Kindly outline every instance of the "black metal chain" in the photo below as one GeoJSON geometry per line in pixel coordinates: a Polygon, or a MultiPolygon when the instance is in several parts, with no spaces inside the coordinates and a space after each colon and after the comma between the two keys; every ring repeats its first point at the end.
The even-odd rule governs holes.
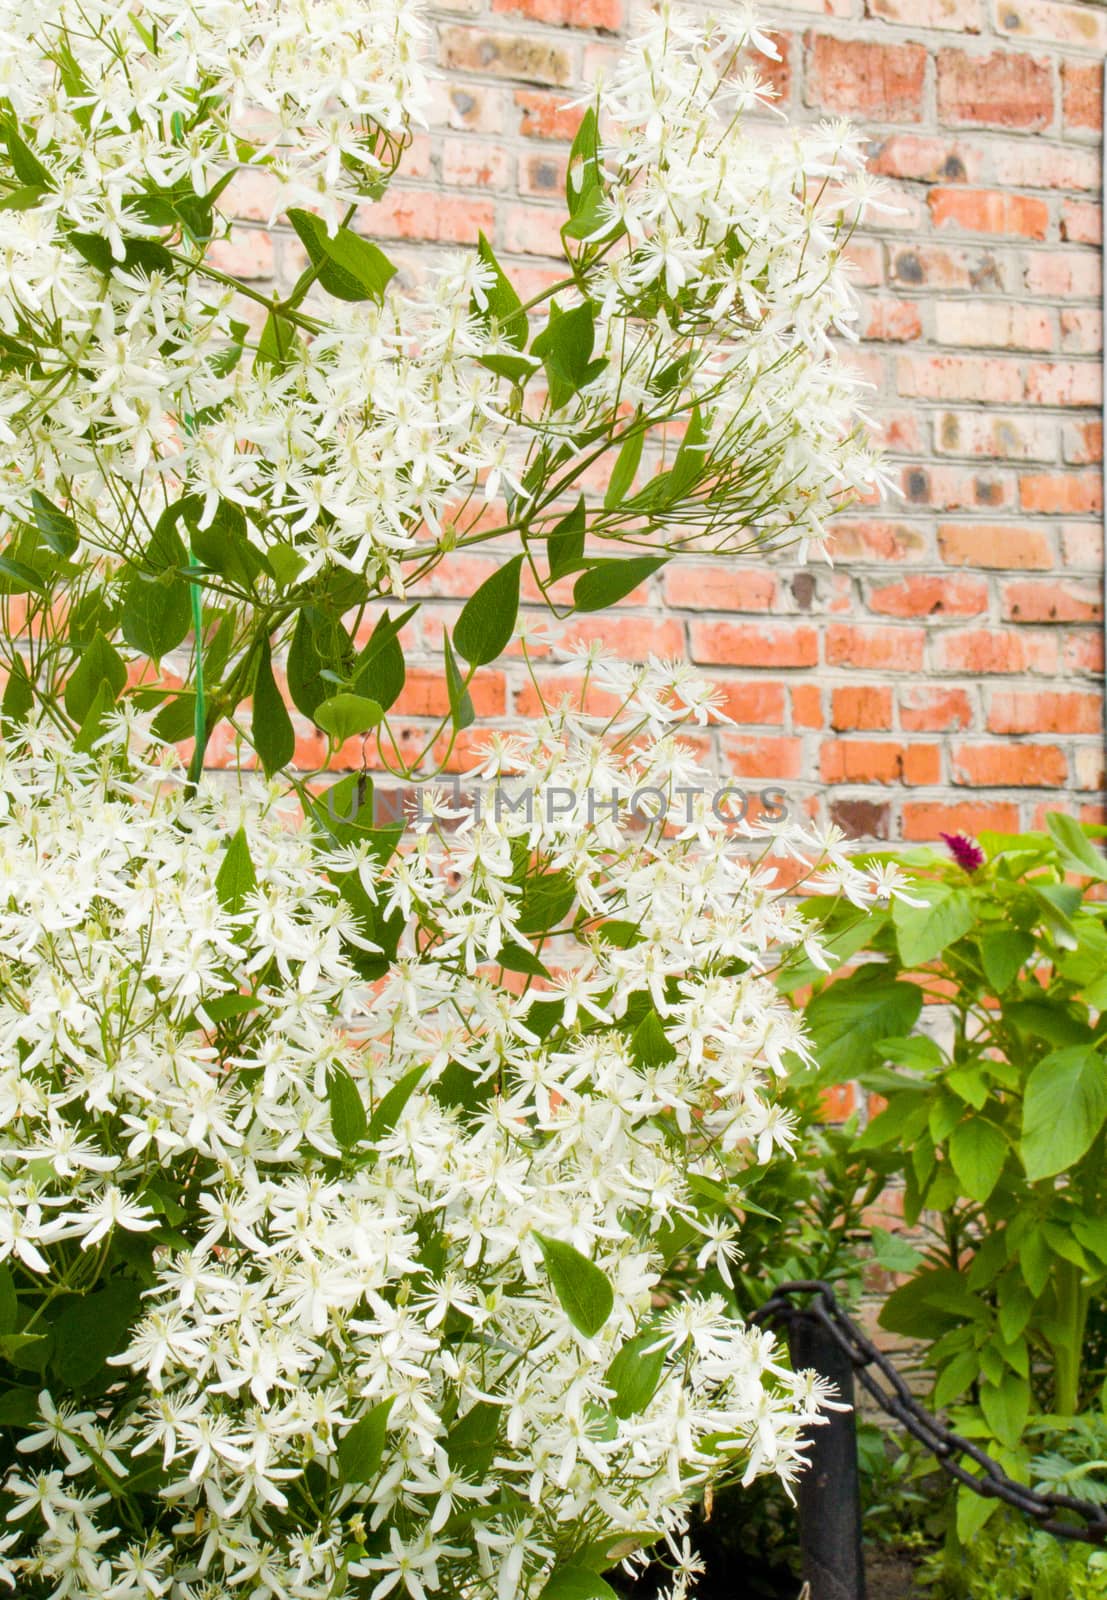
{"type": "Polygon", "coordinates": [[[895,1368],[844,1312],[828,1284],[812,1279],[781,1284],[770,1300],[747,1319],[755,1325],[788,1324],[800,1319],[816,1322],[850,1359],[858,1381],[877,1404],[935,1456],[941,1467],[956,1480],[983,1497],[1001,1500],[1035,1520],[1044,1531],[1061,1538],[1097,1544],[1107,1542],[1107,1507],[1060,1494],[1039,1492],[1014,1481],[978,1446],[956,1434],[919,1403],[895,1368]],[[1057,1514],[1065,1511],[1083,1520],[1083,1525],[1061,1520],[1057,1514]],[[965,1457],[981,1470],[978,1476],[960,1463],[965,1457]],[[883,1385],[871,1372],[874,1367],[886,1381],[883,1385]],[[806,1298],[804,1306],[793,1303],[797,1295],[806,1298]]]}

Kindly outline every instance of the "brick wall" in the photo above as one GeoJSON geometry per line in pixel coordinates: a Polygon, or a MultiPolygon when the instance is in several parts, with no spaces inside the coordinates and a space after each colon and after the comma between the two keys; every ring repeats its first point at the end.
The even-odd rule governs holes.
{"type": "MultiPolygon", "coordinates": [[[[858,834],[906,840],[933,838],[939,828],[1029,826],[1059,797],[1093,817],[1103,785],[1101,672],[1100,81],[1107,36],[1107,8],[1057,0],[784,0],[766,8],[783,56],[772,76],[790,118],[850,115],[871,134],[872,161],[901,210],[855,240],[856,279],[865,300],[863,365],[902,498],[860,508],[839,522],[834,566],[674,564],[607,621],[586,623],[627,655],[688,653],[724,685],[737,728],[720,736],[719,761],[740,780],[777,779],[858,834]]],[[[443,73],[436,115],[386,200],[363,218],[409,273],[419,273],[434,246],[469,242],[483,228],[526,295],[555,278],[564,163],[577,116],[563,104],[613,58],[637,0],[444,0],[433,12],[443,73]]],[[[520,665],[486,674],[478,697],[485,715],[510,719],[533,707],[520,665]]],[[[235,255],[256,251],[258,275],[298,271],[295,242],[244,233],[235,255]]],[[[403,704],[416,729],[443,699],[430,657],[403,704]]],[[[487,573],[487,557],[440,573],[436,592],[454,600],[487,573]]],[[[409,643],[413,655],[437,642],[433,606],[409,643]]]]}

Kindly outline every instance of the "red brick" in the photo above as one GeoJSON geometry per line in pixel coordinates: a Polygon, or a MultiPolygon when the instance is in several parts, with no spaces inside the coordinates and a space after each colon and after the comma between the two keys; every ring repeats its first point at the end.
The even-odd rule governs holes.
{"type": "Polygon", "coordinates": [[[951,778],[954,783],[983,787],[1063,787],[1067,777],[1067,765],[1064,751],[1056,745],[1042,744],[988,744],[984,745],[964,745],[954,748],[951,759],[951,778]]]}
{"type": "Polygon", "coordinates": [[[675,619],[625,617],[608,613],[601,617],[572,617],[566,625],[564,635],[567,641],[577,640],[602,643],[612,654],[639,663],[652,654],[668,658],[683,658],[686,654],[682,625],[675,619]]]}
{"type": "Polygon", "coordinates": [[[938,530],[938,543],[943,560],[950,565],[978,567],[992,569],[1050,569],[1054,563],[1053,547],[1046,532],[1020,526],[966,523],[962,524],[940,524],[938,530]]]}
{"type": "Polygon", "coordinates": [[[520,132],[526,137],[571,142],[579,126],[583,113],[582,107],[565,106],[563,95],[546,93],[536,90],[519,90],[514,94],[515,103],[522,113],[520,132]]]}
{"type": "Polygon", "coordinates": [[[416,239],[439,243],[472,245],[479,230],[490,235],[494,227],[495,213],[493,203],[468,197],[447,195],[431,190],[407,190],[390,188],[381,201],[359,208],[356,223],[357,230],[373,238],[416,239]]]}
{"type": "Polygon", "coordinates": [[[870,627],[834,622],[826,629],[826,659],[828,665],[857,667],[872,670],[903,671],[919,671],[922,667],[926,635],[922,628],[870,627]]]}
{"type": "Polygon", "coordinates": [[[492,0],[492,12],[520,16],[537,23],[555,26],[568,26],[613,32],[622,26],[625,14],[623,0],[492,0]]]}
{"type": "Polygon", "coordinates": [[[898,701],[900,725],[904,731],[949,731],[965,729],[971,726],[973,718],[972,702],[968,690],[925,685],[903,687],[899,692],[898,701]]]}
{"type": "Polygon", "coordinates": [[[941,187],[932,189],[927,197],[934,227],[950,225],[972,232],[1015,235],[1040,240],[1046,238],[1049,222],[1049,208],[1045,200],[992,190],[941,187]]]}
{"type": "Polygon", "coordinates": [[[776,30],[766,30],[766,35],[776,47],[779,53],[779,59],[775,60],[759,51],[750,52],[750,65],[762,86],[772,91],[774,105],[788,99],[791,86],[791,54],[794,41],[791,36],[776,30]]]}
{"type": "Polygon", "coordinates": [[[1100,730],[1103,714],[1102,698],[1094,693],[1009,689],[997,689],[992,691],[987,722],[988,731],[999,734],[1097,734],[1100,730]]]}
{"type": "Polygon", "coordinates": [[[773,609],[778,597],[778,581],[773,573],[756,567],[735,565],[704,567],[678,560],[665,569],[664,590],[666,603],[675,607],[701,610],[747,612],[765,612],[773,609]]]}
{"type": "Polygon", "coordinates": [[[269,233],[258,228],[235,226],[228,238],[216,238],[208,248],[206,258],[209,264],[221,271],[245,281],[270,279],[273,275],[274,269],[273,241],[269,233]]]}
{"type": "Polygon", "coordinates": [[[1009,403],[1021,400],[1026,392],[1021,362],[995,357],[906,354],[897,359],[896,370],[897,391],[900,396],[949,401],[978,401],[988,403],[1009,403]]]}
{"type": "Polygon", "coordinates": [[[1055,406],[1099,406],[1102,400],[1102,374],[1099,362],[1055,361],[1029,364],[1026,375],[1026,397],[1031,403],[1055,406]]]}
{"type": "MultiPolygon", "coordinates": [[[[449,713],[449,702],[444,676],[437,671],[408,668],[404,689],[395,705],[396,715],[439,718],[449,713]]],[[[479,717],[502,717],[506,711],[506,688],[504,674],[497,672],[478,672],[468,688],[473,701],[474,709],[479,717]]]]}
{"type": "Polygon", "coordinates": [[[1021,476],[1019,481],[1021,506],[1027,512],[1079,514],[1102,510],[1102,476],[1097,472],[1069,472],[1028,474],[1021,476]]]}
{"type": "Polygon", "coordinates": [[[820,773],[823,783],[902,783],[914,786],[938,784],[941,779],[941,753],[938,745],[906,745],[889,741],[863,740],[828,740],[822,746],[820,754],[820,773]]]}
{"type": "Polygon", "coordinates": [[[1053,117],[1052,63],[1029,54],[998,50],[985,57],[956,49],[942,49],[937,55],[937,99],[939,120],[947,126],[982,125],[1026,130],[1047,128],[1053,117]]]}
{"type": "Polygon", "coordinates": [[[693,623],[691,627],[691,654],[695,661],[747,667],[803,667],[816,665],[819,657],[819,635],[814,627],[779,624],[756,625],[722,622],[718,623],[693,623]]]}
{"type": "Polygon", "coordinates": [[[902,827],[905,840],[935,842],[941,832],[959,832],[975,836],[985,831],[1010,832],[1017,831],[1019,824],[1018,807],[1012,803],[976,803],[908,802],[903,805],[902,827]]]}
{"type": "Polygon", "coordinates": [[[894,342],[910,342],[922,336],[922,325],[919,306],[916,302],[880,299],[870,302],[867,308],[868,316],[864,335],[867,339],[894,342]]]}
{"type": "Polygon", "coordinates": [[[445,68],[486,74],[533,83],[566,86],[574,77],[569,51],[543,38],[530,36],[526,33],[491,33],[465,26],[448,26],[440,31],[440,61],[445,68]]]}
{"type": "Polygon", "coordinates": [[[803,740],[797,737],[761,735],[755,736],[738,733],[727,733],[722,736],[723,753],[727,771],[737,779],[766,778],[780,781],[800,779],[803,775],[803,740]]]}
{"type": "Polygon", "coordinates": [[[933,642],[934,669],[976,675],[1003,673],[1008,674],[1029,672],[1056,673],[1058,657],[1056,636],[1052,634],[975,629],[940,634],[933,642]]]}
{"type": "Polygon", "coordinates": [[[953,575],[919,575],[910,576],[892,584],[869,590],[868,607],[875,614],[904,617],[940,616],[944,615],[965,616],[978,615],[986,611],[988,606],[988,587],[986,582],[953,575]]]}
{"type": "Polygon", "coordinates": [[[875,731],[892,729],[892,692],[890,688],[874,685],[864,684],[837,687],[833,690],[832,699],[831,726],[837,730],[875,731]]]}
{"type": "Polygon", "coordinates": [[[1062,202],[1061,237],[1068,242],[1101,245],[1103,235],[1101,206],[1089,201],[1077,199],[1067,199],[1062,202]]]}
{"type": "Polygon", "coordinates": [[[738,724],[783,725],[785,713],[785,687],[781,684],[753,679],[740,681],[716,680],[714,686],[721,698],[722,710],[738,724]]]}
{"type": "Polygon", "coordinates": [[[935,330],[938,343],[978,348],[1021,349],[1043,352],[1053,349],[1056,337],[1052,312],[1046,309],[1022,304],[996,301],[942,300],[935,304],[935,330]]]}
{"type": "Polygon", "coordinates": [[[979,150],[947,138],[901,133],[894,133],[873,144],[868,164],[871,171],[883,176],[929,182],[961,182],[977,178],[984,167],[979,150]]]}
{"type": "Polygon", "coordinates": [[[818,685],[812,684],[792,685],[790,694],[793,726],[797,728],[817,729],[823,727],[823,717],[821,695],[818,685]]]}
{"type": "Polygon", "coordinates": [[[886,44],[868,41],[840,39],[826,35],[808,35],[808,64],[805,91],[806,103],[826,114],[858,114],[876,121],[915,122],[922,120],[927,51],[919,44],[886,44]]]}
{"type": "Polygon", "coordinates": [[[1023,581],[1004,584],[1001,591],[1002,613],[1005,619],[1017,622],[1048,623],[1090,622],[1100,620],[1103,614],[1101,584],[1094,580],[1077,580],[1046,582],[1039,579],[1031,582],[1023,581]]]}
{"type": "Polygon", "coordinates": [[[1063,116],[1066,129],[1080,129],[1099,134],[1103,124],[1103,68],[1100,62],[1087,63],[1065,60],[1062,64],[1062,90],[1063,116]]]}

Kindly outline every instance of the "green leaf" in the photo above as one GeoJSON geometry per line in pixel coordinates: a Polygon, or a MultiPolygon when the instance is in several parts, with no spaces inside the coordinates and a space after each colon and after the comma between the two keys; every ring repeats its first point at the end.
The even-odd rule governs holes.
{"type": "Polygon", "coordinates": [[[384,293],[396,269],[378,247],[346,227],[340,227],[333,237],[329,235],[322,219],[305,211],[293,208],[286,213],[303,244],[314,267],[318,268],[318,280],[327,292],[344,301],[383,300],[384,293]]]}
{"type": "Polygon", "coordinates": [[[976,1116],[959,1123],[953,1130],[949,1143],[949,1152],[953,1167],[966,1195],[981,1204],[989,1198],[1002,1172],[1007,1156],[1007,1142],[1000,1128],[984,1117],[976,1116]]]}
{"type": "Polygon", "coordinates": [[[255,367],[269,365],[279,371],[288,366],[305,347],[298,337],[292,322],[276,313],[270,312],[264,325],[256,350],[255,367]]]}
{"type": "Polygon", "coordinates": [[[873,1254],[878,1264],[890,1271],[901,1273],[916,1271],[925,1264],[925,1257],[910,1244],[906,1238],[874,1225],[871,1231],[873,1254]]]}
{"type": "Polygon", "coordinates": [[[587,612],[605,609],[622,599],[666,563],[667,557],[649,557],[643,556],[623,559],[604,559],[591,563],[576,581],[573,598],[574,609],[587,612]]]}
{"type": "Polygon", "coordinates": [[[831,984],[809,1003],[805,1016],[823,1079],[853,1078],[870,1064],[875,1043],[887,1037],[908,1033],[917,1020],[923,1003],[919,986],[890,978],[884,968],[870,964],[831,984]]]}
{"type": "Polygon", "coordinates": [[[285,768],[292,759],[295,751],[295,733],[288,712],[277,688],[272,669],[269,639],[263,639],[260,644],[258,667],[253,696],[252,723],[252,740],[267,777],[285,768]]]}
{"type": "Polygon", "coordinates": [[[403,690],[406,680],[406,669],[403,650],[398,639],[399,631],[417,608],[412,607],[393,623],[386,608],[379,617],[369,641],[357,659],[354,678],[354,691],[375,701],[386,711],[392,706],[403,690]]]}
{"type": "Polygon", "coordinates": [[[82,721],[73,745],[74,751],[81,753],[88,752],[103,733],[107,717],[114,707],[115,699],[110,686],[105,680],[101,680],[89,708],[82,721]]]}
{"type": "Polygon", "coordinates": [[[974,1350],[966,1350],[956,1355],[941,1368],[934,1386],[933,1402],[936,1409],[942,1409],[965,1392],[978,1379],[980,1371],[979,1358],[974,1350]]]}
{"type": "Polygon", "coordinates": [[[980,1406],[992,1434],[1003,1444],[1013,1449],[1020,1443],[1029,1413],[1031,1395],[1028,1381],[1012,1372],[1006,1372],[999,1384],[982,1383],[979,1393],[980,1406]]]}
{"type": "Polygon", "coordinates": [[[317,708],[333,691],[332,677],[344,678],[352,663],[352,647],[344,626],[314,606],[305,606],[298,614],[287,657],[287,680],[291,701],[304,715],[314,719],[317,708]]]}
{"type": "Polygon", "coordinates": [[[31,186],[49,191],[54,187],[53,179],[19,131],[19,125],[14,115],[9,112],[0,122],[0,133],[7,150],[13,173],[21,185],[31,186]]]}
{"type": "Polygon", "coordinates": [[[1047,828],[1058,848],[1063,863],[1068,870],[1100,880],[1107,879],[1107,860],[1102,853],[1093,846],[1080,823],[1070,815],[1060,812],[1053,812],[1046,815],[1047,828]]]}
{"type": "Polygon", "coordinates": [[[920,1134],[927,1125],[931,1107],[928,1098],[911,1092],[894,1094],[886,1107],[867,1126],[853,1146],[857,1150],[878,1149],[893,1142],[907,1145],[920,1134]]]}
{"type": "Polygon", "coordinates": [[[548,1275],[557,1298],[573,1326],[588,1338],[593,1337],[605,1323],[613,1308],[614,1297],[612,1288],[604,1272],[571,1245],[536,1232],[535,1237],[539,1244],[548,1275]]]}
{"type": "Polygon", "coordinates": [[[481,262],[493,273],[494,283],[483,291],[486,304],[482,311],[474,295],[473,312],[477,318],[487,323],[493,319],[504,339],[517,350],[524,349],[528,336],[527,318],[519,296],[504,273],[484,232],[479,232],[478,252],[481,262]]]}
{"type": "Polygon", "coordinates": [[[1053,1051],[1036,1064],[1028,1079],[1024,1096],[1021,1152],[1027,1178],[1033,1183],[1071,1168],[1087,1151],[1107,1118],[1107,1064],[1096,1049],[1078,1045],[1053,1051]]]}
{"type": "Polygon", "coordinates": [[[189,631],[192,617],[188,582],[177,571],[165,570],[155,575],[140,571],[134,571],[124,584],[121,597],[121,628],[124,638],[134,649],[156,661],[180,645],[189,631]]]}
{"type": "Polygon", "coordinates": [[[968,932],[974,921],[971,897],[964,889],[953,889],[941,884],[915,884],[915,892],[926,902],[919,907],[902,900],[897,898],[892,909],[900,957],[904,967],[913,968],[931,961],[947,947],[968,932]]]}
{"type": "Polygon", "coordinates": [[[55,1342],[51,1365],[52,1370],[66,1387],[84,1388],[102,1373],[108,1358],[125,1347],[129,1329],[142,1313],[141,1286],[128,1278],[117,1278],[104,1288],[94,1293],[74,1298],[66,1304],[55,1325],[55,1342]]]}
{"type": "Polygon", "coordinates": [[[602,360],[593,362],[591,358],[595,340],[595,309],[588,301],[566,312],[561,310],[555,302],[551,303],[547,325],[531,344],[532,353],[541,359],[546,370],[551,408],[559,410],[581,389],[597,377],[607,363],[602,360]]]}
{"type": "Polygon", "coordinates": [[[446,681],[452,721],[455,730],[461,731],[471,725],[475,719],[475,712],[472,701],[458,667],[448,634],[443,632],[443,645],[446,681]]]}
{"type": "Polygon", "coordinates": [[[36,489],[31,495],[34,523],[44,543],[56,554],[65,559],[69,559],[77,549],[79,541],[78,529],[74,519],[61,511],[36,489]]]}
{"type": "Polygon", "coordinates": [[[566,868],[555,872],[546,872],[526,879],[518,908],[518,927],[520,932],[530,935],[544,934],[557,927],[568,913],[576,898],[576,881],[566,868]]]}
{"type": "Polygon", "coordinates": [[[582,494],[575,507],[555,525],[546,539],[551,583],[570,573],[579,570],[583,563],[586,528],[586,512],[584,498],[582,494]]]}
{"type": "Polygon", "coordinates": [[[986,977],[996,994],[1001,994],[1009,987],[1033,953],[1035,946],[1034,940],[1029,934],[1010,929],[994,931],[984,934],[980,941],[981,960],[986,977]]]}
{"type": "Polygon", "coordinates": [[[83,721],[102,681],[107,684],[114,702],[127,683],[127,670],[122,658],[98,630],[91,642],[82,653],[77,665],[65,685],[64,698],[67,713],[79,724],[83,721]]]}
{"type": "Polygon", "coordinates": [[[426,1063],[420,1063],[405,1074],[380,1100],[369,1122],[367,1136],[371,1142],[382,1139],[392,1132],[399,1118],[427,1069],[426,1063]]]}
{"type": "Polygon", "coordinates": [[[215,880],[216,895],[223,909],[232,914],[238,914],[244,910],[249,895],[256,889],[257,881],[244,828],[240,826],[229,842],[215,880]]]}
{"type": "Polygon", "coordinates": [[[245,516],[241,508],[221,498],[210,521],[206,528],[199,528],[199,514],[203,504],[199,496],[190,496],[184,503],[191,515],[186,514],[191,551],[196,561],[245,590],[251,591],[262,573],[272,576],[267,558],[251,544],[247,533],[245,516]]]}
{"type": "Polygon", "coordinates": [[[458,653],[472,666],[485,665],[495,660],[510,642],[518,613],[521,569],[524,557],[520,554],[510,559],[486,580],[466,602],[458,618],[453,634],[453,643],[458,653]]]}
{"type": "Polygon", "coordinates": [[[963,1545],[968,1545],[982,1529],[999,1508],[1001,1502],[995,1497],[985,1497],[962,1485],[958,1491],[956,1505],[956,1525],[958,1538],[963,1545]]]}
{"type": "Polygon", "coordinates": [[[44,1344],[46,1336],[41,1334],[15,1333],[0,1335],[0,1357],[26,1369],[33,1369],[41,1363],[19,1359],[22,1353],[31,1350],[38,1345],[44,1344]]]}
{"type": "Polygon", "coordinates": [[[19,1319],[19,1303],[10,1266],[5,1262],[0,1267],[0,1335],[7,1335],[16,1332],[19,1319]]]}
{"type": "Polygon", "coordinates": [[[322,730],[341,742],[356,735],[366,733],[380,723],[384,715],[382,707],[375,701],[353,693],[343,692],[322,701],[317,707],[313,719],[322,730]]]}
{"type": "Polygon", "coordinates": [[[607,1370],[605,1381],[615,1391],[609,1405],[616,1416],[625,1419],[639,1414],[646,1409],[656,1392],[665,1368],[666,1348],[662,1342],[659,1348],[659,1332],[655,1329],[638,1335],[622,1345],[607,1370]]]}
{"type": "Polygon", "coordinates": [[[346,1484],[367,1484],[374,1479],[380,1468],[386,1443],[388,1418],[394,1401],[392,1396],[376,1405],[356,1422],[337,1443],[337,1462],[340,1476],[346,1484]]]}
{"type": "Polygon", "coordinates": [[[881,1309],[878,1319],[880,1327],[897,1334],[932,1341],[954,1323],[976,1318],[981,1303],[966,1289],[962,1274],[951,1268],[927,1268],[890,1295],[881,1309]]]}
{"type": "Polygon", "coordinates": [[[8,580],[0,586],[0,593],[17,593],[34,592],[44,596],[49,593],[48,586],[44,580],[32,567],[17,559],[4,555],[0,555],[0,578],[8,580]]]}
{"type": "Polygon", "coordinates": [[[566,196],[571,217],[577,215],[588,192],[601,184],[599,133],[598,119],[595,106],[589,106],[584,113],[572,143],[566,174],[566,196]]]}
{"type": "Polygon", "coordinates": [[[499,1434],[502,1412],[500,1407],[489,1402],[480,1401],[470,1408],[450,1429],[445,1445],[448,1460],[453,1468],[471,1478],[478,1479],[486,1475],[492,1465],[499,1434]]]}
{"type": "Polygon", "coordinates": [[[667,475],[666,498],[673,500],[685,498],[704,474],[708,429],[699,406],[695,405],[682,441],[671,469],[667,475]]]}
{"type": "Polygon", "coordinates": [[[632,1056],[639,1067],[648,1068],[661,1066],[675,1058],[677,1053],[667,1038],[657,1010],[651,1007],[635,1028],[630,1043],[632,1056]]]}
{"type": "Polygon", "coordinates": [[[10,734],[14,728],[26,720],[34,705],[34,691],[22,658],[17,653],[11,660],[2,701],[0,705],[0,722],[5,733],[10,734]]]}
{"type": "Polygon", "coordinates": [[[327,1083],[331,1124],[335,1139],[342,1149],[351,1149],[367,1136],[368,1120],[361,1096],[353,1080],[345,1067],[336,1062],[329,1069],[327,1083]]]}
{"type": "Polygon", "coordinates": [[[552,1574],[540,1593],[539,1600],[618,1600],[617,1592],[600,1576],[584,1567],[568,1566],[559,1569],[552,1574]]]}
{"type": "Polygon", "coordinates": [[[637,427],[625,440],[615,461],[604,498],[604,509],[619,509],[632,487],[642,454],[646,430],[637,427]]]}
{"type": "Polygon", "coordinates": [[[26,1429],[38,1419],[39,1414],[36,1394],[30,1390],[10,1388],[0,1393],[0,1426],[14,1427],[26,1429]]]}

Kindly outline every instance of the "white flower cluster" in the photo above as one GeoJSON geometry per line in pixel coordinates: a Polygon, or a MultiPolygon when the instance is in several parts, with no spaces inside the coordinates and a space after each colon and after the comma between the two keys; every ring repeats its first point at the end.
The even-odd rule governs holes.
{"type": "MultiPolygon", "coordinates": [[[[314,289],[279,302],[219,270],[217,246],[231,224],[236,164],[272,175],[274,215],[300,205],[321,214],[333,236],[350,207],[383,187],[423,100],[418,19],[410,0],[140,0],[0,0],[0,147],[0,344],[7,384],[0,408],[0,512],[10,527],[29,517],[32,486],[65,504],[90,548],[139,560],[159,511],[185,487],[203,498],[206,523],[222,498],[244,510],[257,548],[295,547],[304,577],[333,562],[365,576],[376,592],[403,592],[406,563],[446,549],[475,529],[501,488],[510,495],[509,525],[543,528],[555,513],[548,480],[574,492],[599,434],[612,449],[622,419],[646,467],[655,466],[669,421],[692,422],[684,463],[631,506],[630,525],[657,540],[670,531],[723,543],[819,538],[841,496],[871,486],[878,469],[857,431],[859,386],[829,344],[852,327],[840,189],[856,180],[857,148],[835,128],[769,141],[741,115],[761,95],[751,71],[733,72],[737,53],[767,45],[743,10],[695,28],[669,7],[631,46],[604,108],[610,143],[586,160],[570,249],[578,257],[563,311],[590,312],[550,361],[520,351],[488,260],[459,256],[410,293],[388,281],[388,264],[349,234],[314,289]],[[246,301],[270,309],[266,338],[248,330],[246,301]],[[534,375],[546,399],[521,398],[518,383],[534,375]]],[[[628,513],[617,506],[593,531],[612,534],[628,513]]],[[[867,195],[857,188],[846,210],[858,213],[867,195]]]]}
{"type": "MultiPolygon", "coordinates": [[[[710,710],[710,692],[681,668],[611,669],[588,657],[590,685],[625,702],[616,718],[563,709],[490,754],[482,775],[569,788],[581,803],[549,823],[542,808],[429,820],[390,856],[379,835],[345,824],[325,844],[263,787],[186,795],[169,757],[121,758],[122,718],[90,756],[37,729],[0,758],[0,1259],[0,1349],[25,1384],[0,1399],[8,1425],[30,1397],[2,1489],[6,1574],[22,1597],[205,1600],[240,1592],[289,1600],[442,1593],[499,1600],[538,1595],[554,1567],[603,1565],[681,1529],[691,1501],[723,1473],[793,1475],[826,1395],[812,1374],[791,1374],[768,1333],[745,1330],[716,1298],[669,1301],[665,1261],[684,1250],[725,1265],[736,1253],[742,1169],[791,1137],[772,1095],[786,1052],[804,1050],[800,1026],[764,973],[810,929],[754,844],[703,804],[691,825],[651,825],[633,834],[587,818],[589,791],[709,783],[677,735],[710,710]]],[[[826,883],[865,904],[875,889],[828,838],[826,883]]],[[[780,829],[774,850],[818,848],[798,829],[780,829]]],[[[675,1549],[680,1594],[693,1567],[675,1549]]]]}

